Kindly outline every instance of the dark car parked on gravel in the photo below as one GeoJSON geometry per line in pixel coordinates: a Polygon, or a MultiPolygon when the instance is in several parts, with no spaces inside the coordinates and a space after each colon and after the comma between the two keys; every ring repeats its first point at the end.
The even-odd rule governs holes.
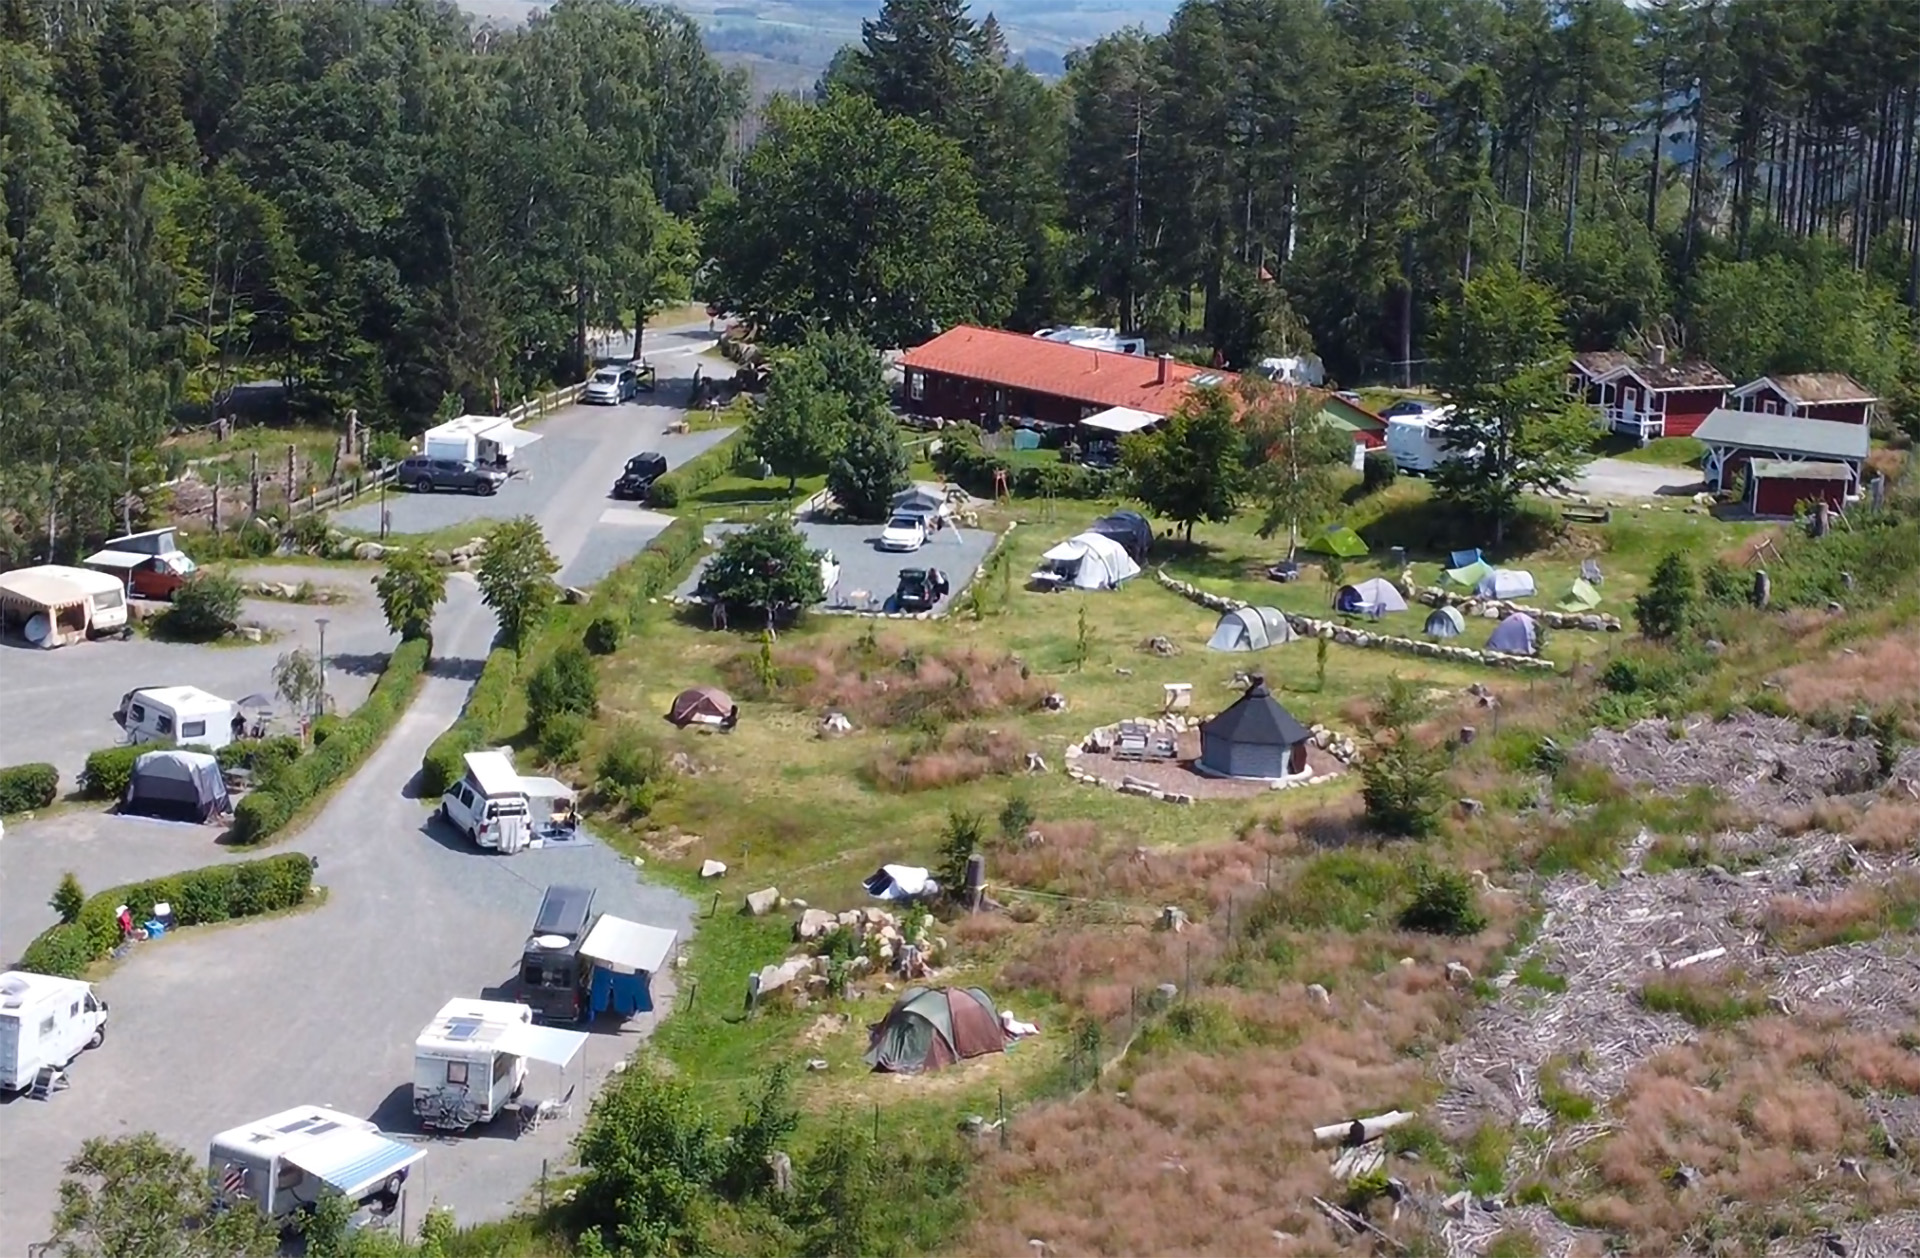
{"type": "Polygon", "coordinates": [[[937,568],[908,568],[900,570],[895,598],[896,607],[903,612],[929,611],[948,594],[950,586],[947,577],[937,568]]]}
{"type": "Polygon", "coordinates": [[[416,455],[403,460],[398,470],[398,481],[401,485],[424,493],[439,490],[453,490],[490,495],[497,491],[506,478],[505,474],[493,468],[483,467],[469,461],[416,455]]]}
{"type": "Polygon", "coordinates": [[[654,481],[667,472],[668,466],[666,458],[657,452],[647,452],[631,457],[610,492],[615,499],[645,500],[654,481]]]}

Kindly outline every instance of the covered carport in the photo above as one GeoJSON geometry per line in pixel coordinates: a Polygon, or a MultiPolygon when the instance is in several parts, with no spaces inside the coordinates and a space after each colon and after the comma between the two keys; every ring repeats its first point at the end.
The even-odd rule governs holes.
{"type": "Polygon", "coordinates": [[[1793,465],[1821,465],[1817,479],[1828,480],[1833,474],[1825,468],[1837,465],[1846,470],[1843,497],[1857,496],[1869,447],[1869,432],[1864,424],[1722,409],[1713,410],[1693,435],[1709,448],[1703,466],[1706,482],[1717,493],[1741,485],[1743,498],[1751,498],[1752,469],[1758,461],[1767,464],[1765,479],[1794,480],[1793,465]]]}

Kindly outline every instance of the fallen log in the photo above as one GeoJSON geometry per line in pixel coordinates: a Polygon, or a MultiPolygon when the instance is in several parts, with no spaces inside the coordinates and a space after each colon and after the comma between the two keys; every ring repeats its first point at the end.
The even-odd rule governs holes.
{"type": "Polygon", "coordinates": [[[1415,1118],[1414,1113],[1396,1110],[1377,1115],[1313,1128],[1314,1143],[1321,1144],[1338,1142],[1350,1145],[1360,1145],[1377,1138],[1386,1132],[1415,1118]]]}

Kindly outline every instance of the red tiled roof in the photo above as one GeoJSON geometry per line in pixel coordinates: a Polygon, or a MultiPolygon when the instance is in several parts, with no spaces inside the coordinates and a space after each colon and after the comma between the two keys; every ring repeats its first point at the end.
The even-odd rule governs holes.
{"type": "Polygon", "coordinates": [[[1167,361],[1167,383],[1159,383],[1160,362],[1154,358],[1079,347],[1011,332],[959,325],[902,355],[901,367],[934,372],[1033,393],[1072,399],[1088,405],[1127,407],[1164,416],[1171,413],[1192,385],[1232,386],[1237,380],[1236,374],[1223,369],[1198,367],[1178,361],[1167,361]]]}

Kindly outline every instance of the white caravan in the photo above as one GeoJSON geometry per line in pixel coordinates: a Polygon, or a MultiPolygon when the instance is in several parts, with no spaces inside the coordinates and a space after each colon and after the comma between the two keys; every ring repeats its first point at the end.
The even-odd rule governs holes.
{"type": "Polygon", "coordinates": [[[496,416],[464,415],[431,427],[423,434],[421,453],[430,458],[470,462],[486,467],[506,467],[520,450],[540,440],[542,434],[516,429],[511,418],[496,416]]]}
{"type": "Polygon", "coordinates": [[[104,1041],[108,1008],[85,981],[10,970],[0,976],[0,1092],[22,1092],[33,1087],[42,1070],[64,1070],[83,1050],[99,1046],[104,1041]]]}
{"type": "Polygon", "coordinates": [[[209,1178],[220,1200],[229,1205],[252,1204],[277,1224],[287,1225],[298,1211],[312,1207],[325,1193],[339,1194],[355,1206],[369,1205],[384,1215],[396,1210],[411,1168],[427,1151],[401,1143],[381,1134],[374,1123],[319,1106],[300,1106],[220,1133],[209,1143],[209,1178]]]}
{"type": "Polygon", "coordinates": [[[531,840],[530,807],[527,786],[504,751],[471,752],[463,756],[467,772],[442,798],[440,812],[446,819],[481,848],[492,848],[508,854],[523,850],[531,840]]]}
{"type": "Polygon", "coordinates": [[[115,718],[123,726],[129,743],[169,742],[182,747],[205,747],[214,751],[233,742],[232,722],[238,711],[235,703],[193,686],[152,687],[127,693],[115,718]]]}

